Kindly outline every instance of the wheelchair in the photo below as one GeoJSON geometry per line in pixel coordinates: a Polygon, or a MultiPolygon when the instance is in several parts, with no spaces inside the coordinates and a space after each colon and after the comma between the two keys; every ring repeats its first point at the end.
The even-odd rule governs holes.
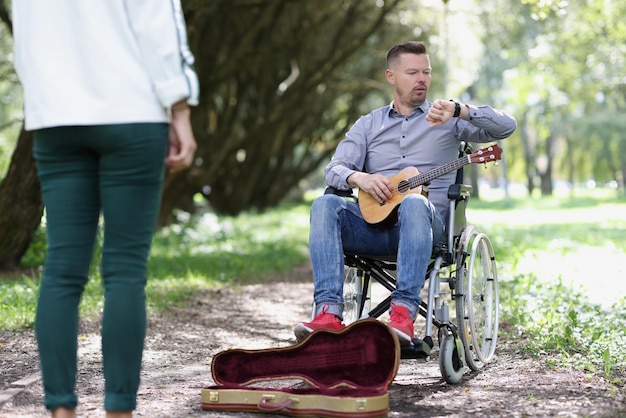
{"type": "MultiPolygon", "coordinates": [[[[434,344],[433,335],[433,326],[437,328],[438,352],[439,367],[443,378],[448,384],[456,384],[462,379],[467,365],[473,372],[479,370],[486,364],[493,361],[498,336],[499,308],[498,280],[494,250],[488,237],[476,225],[468,225],[466,221],[466,209],[471,193],[471,186],[462,184],[463,176],[461,167],[457,172],[456,183],[449,186],[448,195],[450,208],[447,226],[447,242],[433,253],[426,275],[428,295],[419,308],[418,314],[425,319],[425,333],[422,339],[414,338],[411,344],[402,346],[401,358],[422,358],[428,361],[434,344]],[[451,304],[455,306],[451,317],[451,304]]],[[[390,295],[372,307],[372,282],[377,283],[390,292],[395,289],[396,260],[365,257],[355,254],[344,254],[344,325],[365,318],[378,318],[389,310],[391,299],[390,295]]],[[[342,192],[329,187],[324,193],[334,193],[346,198],[357,199],[350,190],[342,192]]],[[[463,145],[459,155],[471,152],[471,147],[463,145]]]]}

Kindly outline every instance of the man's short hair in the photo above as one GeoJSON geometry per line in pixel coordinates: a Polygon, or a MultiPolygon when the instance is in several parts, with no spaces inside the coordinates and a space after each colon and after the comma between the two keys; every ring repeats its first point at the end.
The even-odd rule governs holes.
{"type": "Polygon", "coordinates": [[[386,56],[387,68],[391,68],[391,63],[397,59],[401,54],[409,53],[418,55],[427,53],[426,47],[424,43],[420,41],[407,41],[395,45],[390,48],[387,52],[386,56]]]}

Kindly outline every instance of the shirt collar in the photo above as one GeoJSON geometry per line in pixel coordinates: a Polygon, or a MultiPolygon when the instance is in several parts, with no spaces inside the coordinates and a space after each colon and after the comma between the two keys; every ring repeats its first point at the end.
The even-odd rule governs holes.
{"type": "MultiPolygon", "coordinates": [[[[424,101],[422,104],[413,109],[411,117],[417,115],[424,113],[428,113],[427,112],[431,105],[428,101],[424,101]]],[[[401,117],[404,115],[402,115],[394,109],[393,104],[394,106],[394,101],[392,100],[388,106],[387,115],[390,117],[401,117]]]]}

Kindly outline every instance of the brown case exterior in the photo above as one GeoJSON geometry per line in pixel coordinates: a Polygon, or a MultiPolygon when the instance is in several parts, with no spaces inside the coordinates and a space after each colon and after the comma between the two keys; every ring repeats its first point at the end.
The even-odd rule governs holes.
{"type": "Polygon", "coordinates": [[[253,350],[233,349],[220,352],[212,360],[212,376],[217,385],[203,388],[201,392],[201,408],[206,410],[263,412],[293,416],[339,417],[373,418],[386,416],[389,411],[388,388],[397,373],[400,357],[400,346],[395,333],[386,325],[375,319],[366,319],[356,322],[339,331],[319,330],[312,333],[299,343],[293,346],[270,349],[253,350]],[[295,379],[306,382],[308,387],[275,387],[280,380],[295,379]],[[272,387],[257,386],[265,382],[270,383],[272,387]]]}

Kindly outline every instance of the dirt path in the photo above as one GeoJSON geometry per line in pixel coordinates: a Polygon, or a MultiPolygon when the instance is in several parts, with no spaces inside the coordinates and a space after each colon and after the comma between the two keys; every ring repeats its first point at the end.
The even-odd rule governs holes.
{"type": "MultiPolygon", "coordinates": [[[[137,417],[267,417],[272,415],[241,413],[215,413],[200,410],[200,388],[213,384],[210,367],[212,355],[229,348],[253,349],[288,346],[295,342],[291,329],[294,324],[310,315],[312,284],[282,282],[203,292],[196,295],[190,305],[163,316],[151,318],[146,343],[143,378],[139,394],[137,417]]],[[[536,361],[516,354],[516,348],[501,337],[497,352],[497,361],[478,373],[466,373],[462,382],[453,386],[444,383],[439,370],[436,351],[430,363],[420,360],[402,360],[398,374],[390,388],[391,417],[539,417],[548,416],[571,417],[626,417],[626,397],[623,386],[618,391],[601,378],[587,376],[579,371],[546,367],[546,361],[536,361]]],[[[38,369],[34,337],[29,333],[0,333],[0,418],[43,417],[48,416],[41,404],[42,391],[41,382],[37,377],[38,369]],[[15,382],[23,378],[29,378],[21,384],[15,382]]],[[[85,324],[80,339],[78,389],[80,418],[103,417],[102,402],[103,377],[100,370],[99,337],[96,324],[85,324]]]]}

